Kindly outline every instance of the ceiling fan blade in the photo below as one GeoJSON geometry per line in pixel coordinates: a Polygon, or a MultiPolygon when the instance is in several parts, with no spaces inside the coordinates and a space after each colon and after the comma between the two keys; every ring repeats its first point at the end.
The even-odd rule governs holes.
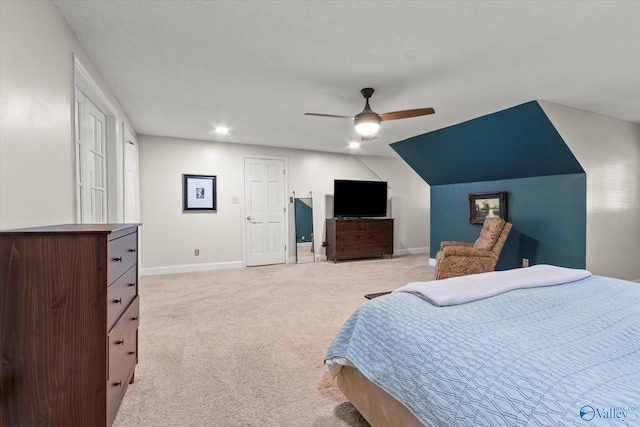
{"type": "Polygon", "coordinates": [[[380,114],[381,120],[384,121],[394,120],[414,117],[432,114],[436,113],[434,109],[429,107],[430,108],[425,108],[406,110],[391,112],[380,114]]]}
{"type": "Polygon", "coordinates": [[[306,113],[303,115],[314,116],[324,117],[333,118],[348,119],[353,120],[353,117],[349,116],[333,115],[329,114],[311,113],[306,113]]]}

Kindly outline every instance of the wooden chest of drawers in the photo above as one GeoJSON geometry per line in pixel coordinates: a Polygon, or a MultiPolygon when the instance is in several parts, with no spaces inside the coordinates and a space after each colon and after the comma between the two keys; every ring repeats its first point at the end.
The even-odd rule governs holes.
{"type": "Polygon", "coordinates": [[[139,224],[87,224],[41,227],[0,232],[0,348],[2,357],[0,365],[0,426],[111,426],[114,420],[128,384],[133,381],[135,368],[138,359],[137,336],[139,321],[138,272],[137,259],[139,224]]]}
{"type": "Polygon", "coordinates": [[[326,219],[327,241],[327,258],[335,262],[339,260],[360,258],[375,257],[386,255],[393,255],[393,219],[326,219]]]}

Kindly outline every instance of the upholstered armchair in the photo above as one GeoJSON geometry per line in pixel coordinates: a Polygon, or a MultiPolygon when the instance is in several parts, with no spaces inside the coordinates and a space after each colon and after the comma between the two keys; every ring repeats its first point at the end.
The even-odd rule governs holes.
{"type": "Polygon", "coordinates": [[[490,272],[494,270],[499,256],[511,229],[512,224],[499,218],[486,218],[479,237],[474,243],[454,241],[441,241],[440,251],[436,254],[436,279],[443,279],[453,277],[486,272],[490,272]]]}

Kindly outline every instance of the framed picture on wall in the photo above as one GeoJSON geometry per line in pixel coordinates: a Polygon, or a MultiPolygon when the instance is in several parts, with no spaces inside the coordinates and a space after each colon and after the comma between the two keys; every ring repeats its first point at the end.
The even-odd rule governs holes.
{"type": "Polygon", "coordinates": [[[193,175],[183,174],[183,212],[216,212],[216,176],[200,175],[193,175]]]}
{"type": "Polygon", "coordinates": [[[481,193],[469,193],[470,211],[470,224],[483,224],[485,219],[488,218],[498,217],[507,220],[507,216],[506,191],[501,192],[481,193]]]}

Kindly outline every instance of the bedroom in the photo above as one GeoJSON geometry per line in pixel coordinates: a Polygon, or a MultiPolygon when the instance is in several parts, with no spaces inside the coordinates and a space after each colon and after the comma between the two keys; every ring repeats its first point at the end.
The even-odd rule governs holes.
{"type": "MultiPolygon", "coordinates": [[[[75,53],[106,92],[130,132],[136,131],[116,98],[100,76],[101,71],[93,65],[89,54],[80,45],[53,3],[43,2],[2,2],[2,123],[0,183],[0,229],[75,221],[72,157],[69,146],[72,133],[70,118],[73,71],[71,53],[75,53]],[[37,198],[22,188],[37,188],[37,198]]],[[[228,215],[234,219],[213,225],[225,238],[225,245],[199,240],[203,224],[188,224],[172,229],[174,224],[154,221],[162,216],[168,199],[180,197],[180,173],[202,173],[204,157],[197,150],[208,143],[191,139],[149,136],[141,133],[137,138],[140,148],[140,169],[143,260],[141,269],[166,268],[195,264],[242,265],[242,230],[237,221],[242,205],[232,203],[233,197],[241,197],[241,175],[237,173],[225,177],[225,186],[220,188],[220,201],[226,204],[216,218],[228,215]],[[152,187],[164,179],[174,187],[166,189],[152,187]],[[168,239],[157,230],[174,231],[179,237],[168,239]],[[194,258],[193,248],[202,249],[201,258],[194,258]],[[153,249],[165,248],[163,254],[154,254],[153,249]],[[177,178],[168,177],[167,166],[177,178]]],[[[316,170],[342,173],[347,170],[351,177],[359,179],[383,179],[390,182],[397,221],[396,248],[401,253],[428,253],[430,244],[429,223],[423,219],[430,216],[429,189],[420,178],[399,159],[364,155],[356,157],[341,153],[309,152],[288,148],[240,147],[219,143],[220,152],[207,152],[223,166],[237,162],[241,155],[253,153],[278,157],[289,157],[290,179],[289,190],[302,193],[312,190],[318,197],[316,230],[323,230],[324,194],[330,194],[331,180],[340,176],[329,176],[324,183],[304,174],[302,164],[315,165],[316,170]]],[[[598,165],[618,161],[622,156],[629,164],[631,177],[602,172],[612,181],[599,183],[588,203],[618,187],[621,179],[638,183],[638,118],[622,120],[561,106],[547,105],[560,120],[554,123],[588,174],[597,172],[598,165]],[[580,132],[574,128],[575,124],[591,124],[580,132]],[[579,145],[576,141],[589,138],[588,145],[579,145]]],[[[598,273],[635,280],[640,278],[637,262],[639,247],[637,227],[640,209],[636,188],[627,211],[616,213],[614,224],[609,221],[611,212],[589,209],[587,213],[587,267],[598,273]]],[[[476,112],[469,119],[534,99],[554,99],[550,93],[502,105],[486,106],[484,100],[477,99],[476,112]]],[[[638,59],[633,57],[634,48],[630,48],[626,70],[629,75],[637,76],[638,59]]],[[[315,106],[307,96],[300,95],[300,122],[306,119],[301,115],[315,106]]],[[[403,104],[384,106],[381,91],[373,100],[384,109],[409,108],[403,104]]],[[[314,129],[341,128],[331,123],[313,122],[314,129]]],[[[353,105],[360,107],[359,82],[352,82],[356,97],[353,105]]],[[[626,91],[631,104],[638,99],[630,84],[626,91]]],[[[330,102],[336,95],[330,92],[325,112],[337,112],[330,102]]],[[[345,113],[350,112],[351,96],[345,96],[345,113]]],[[[197,217],[191,221],[212,221],[210,215],[197,217]]],[[[412,133],[401,133],[400,140],[425,131],[412,133]]],[[[207,165],[206,169],[215,175],[220,169],[207,165]]],[[[399,87],[408,95],[412,87],[399,87]]],[[[292,100],[286,92],[281,94],[288,102],[292,100]]],[[[621,75],[611,80],[625,81],[621,75]]],[[[424,106],[420,99],[415,106],[424,106]]]]}

